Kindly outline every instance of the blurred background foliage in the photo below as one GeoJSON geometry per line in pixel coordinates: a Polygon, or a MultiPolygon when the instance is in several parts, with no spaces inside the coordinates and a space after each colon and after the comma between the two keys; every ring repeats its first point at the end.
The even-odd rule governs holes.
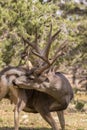
{"type": "MultiPolygon", "coordinates": [[[[54,53],[59,44],[62,44],[66,39],[68,45],[67,52],[61,57],[57,59],[56,64],[57,65],[64,71],[69,73],[69,69],[71,72],[72,70],[80,72],[81,75],[85,73],[87,76],[87,4],[86,0],[0,0],[0,68],[3,68],[4,66],[13,65],[18,65],[21,59],[21,54],[24,50],[24,48],[28,45],[24,41],[22,37],[29,40],[31,42],[33,41],[35,37],[36,31],[37,29],[38,41],[39,45],[43,48],[43,47],[46,43],[47,38],[50,28],[50,27],[51,22],[53,27],[52,34],[54,34],[58,29],[62,29],[59,35],[52,46],[50,56],[54,53]]],[[[31,59],[32,63],[34,59],[33,60],[30,54],[29,58],[31,59]]]]}

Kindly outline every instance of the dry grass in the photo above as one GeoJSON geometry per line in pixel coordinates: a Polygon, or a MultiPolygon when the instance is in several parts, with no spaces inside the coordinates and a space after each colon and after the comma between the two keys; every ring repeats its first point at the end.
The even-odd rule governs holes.
{"type": "MultiPolygon", "coordinates": [[[[20,117],[20,130],[27,130],[31,129],[30,130],[34,129],[35,130],[49,130],[51,129],[49,125],[45,122],[39,114],[27,113],[21,112],[20,117]]],[[[65,111],[66,128],[66,130],[87,130],[87,114],[84,112],[75,112],[65,111]]],[[[10,104],[11,103],[7,100],[4,100],[0,102],[0,130],[13,130],[14,128],[14,122],[13,113],[14,115],[13,110],[14,106],[10,104]]],[[[60,127],[57,117],[56,113],[52,113],[56,121],[57,123],[58,121],[59,129],[60,127]]]]}

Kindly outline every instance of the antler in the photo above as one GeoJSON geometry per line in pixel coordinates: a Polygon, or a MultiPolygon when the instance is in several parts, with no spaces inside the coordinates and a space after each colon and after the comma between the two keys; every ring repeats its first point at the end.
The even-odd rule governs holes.
{"type": "Polygon", "coordinates": [[[50,30],[48,37],[48,42],[46,47],[44,48],[43,53],[44,57],[47,58],[48,58],[50,48],[52,43],[56,38],[57,35],[58,37],[58,33],[59,34],[61,30],[60,29],[52,36],[51,37],[52,33],[52,25],[51,23],[50,30]]]}
{"type": "MultiPolygon", "coordinates": [[[[55,53],[55,57],[54,55],[53,60],[49,61],[49,53],[52,43],[57,37],[61,30],[59,29],[53,36],[52,33],[52,25],[51,23],[50,30],[48,36],[47,44],[43,50],[42,51],[38,45],[37,39],[38,39],[37,33],[37,29],[36,31],[35,40],[32,42],[29,41],[29,39],[25,39],[23,36],[24,43],[25,42],[34,49],[32,50],[34,51],[32,51],[34,55],[38,56],[41,60],[42,58],[42,63],[41,65],[40,63],[38,69],[36,66],[36,69],[34,69],[33,73],[37,75],[39,75],[44,71],[50,67],[56,60],[59,56],[63,55],[63,52],[62,51],[63,51],[66,45],[66,43],[65,45],[66,41],[62,44],[61,45],[55,53]],[[62,50],[61,52],[61,48],[62,50]]],[[[39,61],[38,62],[39,64],[39,61]]]]}

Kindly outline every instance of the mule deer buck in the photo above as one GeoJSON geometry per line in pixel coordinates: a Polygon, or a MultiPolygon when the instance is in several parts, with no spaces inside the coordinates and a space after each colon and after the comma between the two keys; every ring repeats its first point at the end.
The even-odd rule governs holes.
{"type": "Polygon", "coordinates": [[[62,129],[63,130],[65,129],[65,125],[64,120],[63,110],[65,110],[73,97],[73,92],[71,86],[69,82],[66,78],[62,73],[56,72],[50,69],[50,68],[59,56],[60,56],[64,53],[62,53],[66,45],[64,44],[62,44],[55,54],[55,57],[53,57],[53,60],[49,61],[48,54],[49,56],[49,52],[51,45],[51,44],[56,38],[60,30],[59,30],[52,36],[51,37],[52,30],[52,26],[51,26],[48,38],[48,43],[47,45],[43,51],[41,50],[40,49],[37,43],[37,34],[35,40],[35,44],[29,43],[31,42],[27,39],[24,39],[23,37],[24,42],[27,42],[30,47],[31,45],[34,50],[35,51],[31,51],[41,59],[38,60],[38,66],[34,66],[32,69],[28,70],[28,74],[25,69],[21,69],[18,67],[8,68],[1,71],[0,76],[1,81],[0,82],[0,99],[6,97],[16,104],[16,106],[14,110],[14,116],[15,126],[15,130],[18,130],[18,120],[20,111],[25,110],[23,111],[32,112],[39,112],[44,119],[48,122],[53,129],[54,130],[58,130],[58,126],[57,125],[52,117],[50,112],[55,111],[58,113],[59,118],[62,129]]]}
{"type": "Polygon", "coordinates": [[[18,67],[8,67],[4,69],[0,72],[0,100],[4,98],[6,98],[8,99],[15,104],[14,113],[14,120],[15,130],[18,130],[19,128],[19,115],[22,110],[29,113],[40,113],[40,114],[50,125],[53,129],[54,130],[58,130],[58,129],[57,125],[50,112],[57,112],[59,119],[62,130],[66,129],[65,128],[65,123],[63,111],[59,108],[59,105],[57,101],[51,96],[45,93],[37,91],[38,90],[30,90],[17,88],[17,86],[13,86],[13,81],[17,79],[18,78],[22,77],[24,80],[24,75],[26,75],[26,70],[24,68],[18,67]]]}
{"type": "MultiPolygon", "coordinates": [[[[27,38],[26,40],[23,36],[24,43],[25,42],[27,43],[29,47],[33,48],[32,53],[38,57],[37,60],[38,65],[36,64],[33,65],[35,66],[31,69],[29,71],[25,76],[20,76],[13,81],[14,85],[18,86],[18,88],[29,89],[33,89],[38,91],[43,92],[46,94],[50,95],[56,101],[58,106],[57,105],[57,110],[60,111],[65,110],[68,106],[70,102],[73,97],[73,91],[71,86],[68,80],[62,73],[52,70],[51,67],[58,57],[63,55],[64,51],[65,51],[67,46],[66,41],[62,44],[60,46],[56,51],[55,54],[51,60],[49,60],[49,53],[51,46],[52,43],[56,38],[60,32],[60,30],[58,30],[53,36],[52,33],[52,26],[51,24],[50,31],[48,37],[47,45],[45,46],[43,50],[41,50],[38,44],[37,33],[36,34],[35,40],[31,43],[27,38]]],[[[54,130],[58,130],[58,128],[55,123],[54,124],[52,120],[48,120],[51,119],[47,117],[46,119],[51,125],[54,130]],[[53,124],[55,125],[52,125],[53,124]]],[[[49,115],[49,112],[48,113],[49,115]]]]}

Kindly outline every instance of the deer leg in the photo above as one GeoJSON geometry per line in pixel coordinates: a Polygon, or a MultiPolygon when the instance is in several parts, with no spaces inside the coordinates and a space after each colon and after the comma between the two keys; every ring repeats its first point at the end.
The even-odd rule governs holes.
{"type": "Polygon", "coordinates": [[[65,125],[64,112],[62,111],[57,111],[57,113],[59,120],[62,130],[65,130],[65,125]]]}
{"type": "Polygon", "coordinates": [[[18,111],[19,107],[18,109],[18,103],[15,107],[14,112],[14,124],[15,130],[19,130],[19,109],[18,111]]]}
{"type": "Polygon", "coordinates": [[[19,115],[20,113],[24,108],[26,106],[26,102],[22,101],[24,100],[19,100],[15,107],[14,112],[14,122],[15,130],[19,130],[19,115]]]}
{"type": "Polygon", "coordinates": [[[15,106],[14,113],[14,122],[15,130],[19,130],[19,115],[21,111],[22,111],[25,106],[22,106],[22,103],[20,102],[15,106]]]}
{"type": "Polygon", "coordinates": [[[42,108],[38,110],[37,110],[43,118],[44,120],[48,122],[48,123],[52,128],[54,130],[58,130],[58,126],[57,125],[50,112],[46,110],[42,110],[44,109],[42,108]]]}

